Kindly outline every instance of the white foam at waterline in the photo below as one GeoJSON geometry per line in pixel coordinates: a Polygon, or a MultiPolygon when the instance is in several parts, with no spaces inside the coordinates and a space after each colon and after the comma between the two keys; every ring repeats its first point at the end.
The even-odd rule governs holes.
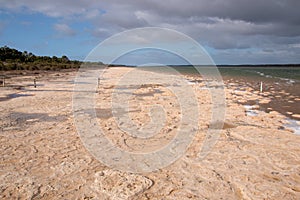
{"type": "Polygon", "coordinates": [[[247,116],[257,116],[258,114],[259,113],[254,110],[249,110],[247,111],[246,112],[247,116]]]}
{"type": "Polygon", "coordinates": [[[257,116],[258,114],[257,110],[252,109],[255,107],[251,105],[244,105],[244,107],[246,110],[246,115],[249,116],[257,116]]]}
{"type": "Polygon", "coordinates": [[[261,76],[265,76],[265,74],[261,72],[257,71],[255,72],[261,76]]]}
{"type": "Polygon", "coordinates": [[[284,78],[276,77],[283,81],[286,81],[287,84],[292,84],[296,82],[295,80],[287,78],[284,78]]]}
{"type": "Polygon", "coordinates": [[[249,105],[244,105],[244,108],[247,110],[249,110],[253,108],[253,106],[249,105]]]}
{"type": "Polygon", "coordinates": [[[209,88],[205,86],[201,87],[199,87],[199,90],[209,90],[209,88]]]}
{"type": "Polygon", "coordinates": [[[300,135],[300,125],[299,125],[297,120],[291,119],[287,119],[288,123],[284,125],[285,127],[293,130],[295,134],[300,135]]]}
{"type": "Polygon", "coordinates": [[[186,82],[190,85],[196,85],[200,82],[196,81],[188,81],[186,82]]]}

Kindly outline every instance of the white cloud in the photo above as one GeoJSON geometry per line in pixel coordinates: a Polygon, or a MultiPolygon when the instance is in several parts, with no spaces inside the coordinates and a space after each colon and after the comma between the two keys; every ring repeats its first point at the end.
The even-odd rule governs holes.
{"type": "Polygon", "coordinates": [[[55,23],[54,28],[60,35],[65,36],[72,36],[76,35],[76,32],[66,24],[56,24],[55,23]]]}
{"type": "Polygon", "coordinates": [[[297,43],[295,44],[288,45],[292,48],[300,48],[300,43],[297,43]]]}

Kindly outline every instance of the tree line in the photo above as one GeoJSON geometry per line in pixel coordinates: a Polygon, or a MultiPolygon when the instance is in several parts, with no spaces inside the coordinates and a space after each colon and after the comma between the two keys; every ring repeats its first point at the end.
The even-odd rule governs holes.
{"type": "Polygon", "coordinates": [[[62,69],[79,68],[82,63],[83,62],[75,60],[71,60],[66,56],[64,55],[60,57],[55,56],[49,57],[51,56],[38,56],[26,51],[22,52],[16,49],[11,48],[7,46],[5,46],[0,48],[0,69],[3,70],[57,70],[62,69]]]}

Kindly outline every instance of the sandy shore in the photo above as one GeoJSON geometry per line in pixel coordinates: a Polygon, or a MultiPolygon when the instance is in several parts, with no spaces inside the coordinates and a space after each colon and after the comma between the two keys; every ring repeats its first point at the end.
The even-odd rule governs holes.
{"type": "MultiPolygon", "coordinates": [[[[205,84],[199,80],[190,85],[194,90],[200,106],[199,115],[199,127],[191,144],[183,156],[171,165],[153,172],[137,174],[115,170],[106,166],[93,157],[85,148],[75,128],[72,106],[72,100],[75,71],[15,76],[5,82],[13,87],[0,87],[0,137],[1,141],[0,152],[0,181],[1,199],[183,199],[300,199],[300,136],[295,134],[292,130],[285,128],[286,117],[275,111],[264,112],[257,109],[257,116],[249,116],[242,104],[250,100],[257,101],[262,103],[267,102],[268,98],[251,88],[245,87],[242,91],[235,82],[226,81],[226,111],[225,124],[215,145],[203,160],[199,160],[198,154],[203,144],[209,125],[210,120],[207,116],[211,109],[211,102],[209,91],[205,88],[205,84]],[[37,88],[32,87],[33,77],[37,78],[37,88]]],[[[133,122],[141,126],[149,122],[149,106],[156,104],[162,105],[167,112],[165,125],[161,130],[159,134],[148,140],[144,141],[129,136],[120,130],[111,113],[111,94],[120,76],[129,72],[131,68],[115,68],[106,70],[97,93],[95,93],[97,118],[107,137],[120,147],[129,151],[151,151],[167,143],[176,133],[180,119],[180,109],[173,94],[161,85],[145,85],[135,91],[135,95],[130,101],[130,116],[133,122]]],[[[196,77],[186,77],[187,80],[194,80],[196,77]]]]}

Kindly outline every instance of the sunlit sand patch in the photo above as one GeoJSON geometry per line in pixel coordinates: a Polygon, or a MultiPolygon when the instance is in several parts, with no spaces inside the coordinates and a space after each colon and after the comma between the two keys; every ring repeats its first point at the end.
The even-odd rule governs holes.
{"type": "Polygon", "coordinates": [[[93,186],[92,186],[95,191],[99,192],[99,196],[100,198],[103,194],[110,199],[119,200],[127,200],[143,192],[148,189],[153,185],[153,181],[148,178],[144,176],[135,174],[131,174],[123,172],[111,170],[106,170],[98,172],[95,175],[95,180],[93,186]]]}

